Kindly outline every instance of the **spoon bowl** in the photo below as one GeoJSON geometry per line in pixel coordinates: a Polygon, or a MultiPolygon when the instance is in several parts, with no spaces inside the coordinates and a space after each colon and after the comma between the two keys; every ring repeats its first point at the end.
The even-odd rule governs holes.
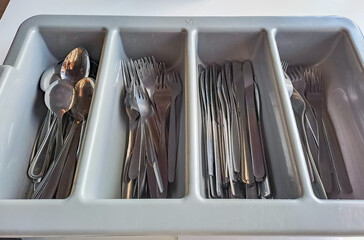
{"type": "Polygon", "coordinates": [[[84,78],[77,82],[75,86],[75,90],[76,96],[75,94],[76,103],[74,107],[78,113],[82,116],[84,121],[87,118],[89,111],[94,91],[94,82],[95,80],[89,77],[85,78],[84,78]]]}
{"type": "Polygon", "coordinates": [[[46,92],[46,91],[51,84],[56,81],[61,79],[60,73],[63,61],[63,59],[56,64],[49,67],[44,71],[41,77],[40,83],[40,87],[42,90],[42,91],[46,92]]]}
{"type": "Polygon", "coordinates": [[[59,80],[51,84],[47,90],[44,97],[45,99],[45,103],[49,110],[51,110],[57,117],[57,121],[58,125],[56,142],[56,154],[58,154],[63,145],[63,135],[62,137],[63,132],[62,119],[64,114],[70,110],[73,106],[75,102],[75,91],[73,87],[68,82],[63,80],[59,80]]]}
{"type": "Polygon", "coordinates": [[[63,62],[60,73],[62,79],[67,81],[73,86],[81,79],[82,79],[89,76],[90,70],[90,61],[88,52],[83,48],[78,47],[72,50],[67,56],[63,62]]]}

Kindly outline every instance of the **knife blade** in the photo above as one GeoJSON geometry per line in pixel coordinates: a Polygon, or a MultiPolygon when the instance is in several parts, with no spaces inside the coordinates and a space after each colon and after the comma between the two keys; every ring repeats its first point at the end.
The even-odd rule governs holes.
{"type": "Polygon", "coordinates": [[[257,181],[263,181],[265,175],[265,171],[263,155],[261,142],[258,123],[257,116],[255,100],[255,89],[253,71],[252,65],[250,61],[246,61],[243,66],[243,73],[245,88],[245,98],[246,104],[249,135],[251,154],[253,169],[253,173],[257,181]]]}

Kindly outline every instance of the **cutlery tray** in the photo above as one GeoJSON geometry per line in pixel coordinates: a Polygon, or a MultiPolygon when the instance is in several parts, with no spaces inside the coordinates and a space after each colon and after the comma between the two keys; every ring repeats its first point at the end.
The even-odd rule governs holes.
{"type": "Polygon", "coordinates": [[[109,235],[335,235],[364,235],[364,109],[364,44],[362,32],[349,19],[335,17],[134,17],[72,16],[36,16],[25,21],[20,27],[4,63],[0,68],[0,236],[109,235]],[[261,96],[262,122],[269,171],[274,193],[273,199],[207,199],[203,173],[200,101],[199,97],[198,64],[222,63],[228,60],[252,61],[261,96]],[[179,128],[178,159],[175,183],[170,187],[169,199],[121,199],[121,175],[128,137],[128,120],[123,105],[123,82],[120,76],[120,60],[152,56],[180,72],[183,86],[183,96],[179,128]],[[84,141],[71,195],[65,200],[24,200],[30,181],[27,176],[29,157],[38,128],[46,113],[42,92],[39,88],[39,79],[43,71],[63,57],[75,47],[82,47],[88,50],[91,59],[99,62],[96,88],[88,118],[84,141]],[[339,199],[322,200],[317,198],[313,192],[282,69],[281,59],[293,64],[313,65],[321,70],[324,78],[326,105],[334,126],[354,192],[339,199]]]}

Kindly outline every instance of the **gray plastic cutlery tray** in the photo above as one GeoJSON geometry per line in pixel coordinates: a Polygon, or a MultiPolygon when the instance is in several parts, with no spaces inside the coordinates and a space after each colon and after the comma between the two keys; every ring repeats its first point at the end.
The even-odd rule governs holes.
{"type": "Polygon", "coordinates": [[[36,16],[25,21],[20,27],[4,63],[0,68],[0,236],[109,235],[197,235],[364,235],[364,229],[364,48],[363,34],[349,19],[334,17],[162,17],[36,16]],[[261,96],[263,126],[274,199],[207,199],[201,161],[201,116],[199,96],[198,64],[222,63],[227,60],[238,60],[243,61],[248,59],[252,61],[261,96]],[[120,76],[120,60],[152,56],[179,71],[184,87],[182,108],[180,120],[180,133],[176,179],[168,199],[120,199],[121,175],[128,135],[128,121],[123,105],[123,82],[120,76]],[[63,57],[74,48],[80,46],[88,50],[92,59],[99,62],[95,93],[92,102],[83,145],[71,196],[63,200],[24,200],[30,181],[27,176],[29,157],[38,128],[46,113],[42,92],[39,88],[39,79],[43,71],[63,57]],[[285,87],[284,76],[280,63],[281,59],[293,64],[314,65],[322,71],[325,84],[326,104],[335,128],[353,188],[357,189],[349,199],[320,200],[313,193],[289,97],[285,87]]]}

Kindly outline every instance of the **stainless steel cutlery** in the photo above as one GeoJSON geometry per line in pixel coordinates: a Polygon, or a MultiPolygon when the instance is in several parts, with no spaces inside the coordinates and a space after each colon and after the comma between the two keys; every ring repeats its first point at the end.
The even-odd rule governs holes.
{"type": "Polygon", "coordinates": [[[203,153],[202,158],[205,168],[205,179],[208,198],[270,198],[272,195],[264,152],[264,144],[262,132],[262,126],[260,110],[260,99],[258,86],[255,79],[252,63],[250,61],[242,62],[227,62],[223,65],[199,66],[199,78],[202,125],[203,153]]]}
{"type": "Polygon", "coordinates": [[[331,122],[325,102],[324,83],[322,78],[322,74],[316,67],[292,66],[288,66],[288,62],[282,62],[282,67],[285,73],[285,78],[292,82],[293,90],[291,97],[291,101],[305,156],[314,192],[321,198],[329,198],[342,192],[349,193],[353,191],[335,132],[331,122]]]}
{"type": "Polygon", "coordinates": [[[122,61],[121,66],[124,85],[125,95],[124,101],[127,114],[129,118],[129,133],[127,153],[124,160],[124,164],[122,180],[122,198],[168,198],[168,185],[175,181],[176,162],[177,160],[178,132],[177,118],[179,118],[180,109],[176,109],[176,101],[182,90],[182,83],[178,73],[175,71],[167,69],[164,63],[157,63],[153,56],[136,60],[122,61]]]}
{"type": "Polygon", "coordinates": [[[40,80],[40,87],[45,93],[44,98],[45,104],[48,109],[46,116],[38,132],[30,159],[28,171],[28,176],[34,181],[28,192],[27,196],[34,199],[43,198],[47,199],[56,198],[64,198],[68,197],[71,191],[73,180],[81,146],[87,118],[94,90],[94,79],[89,76],[91,65],[93,76],[97,73],[97,63],[90,61],[88,53],[84,48],[74,48],[65,59],[52,66],[45,70],[40,80]]]}

